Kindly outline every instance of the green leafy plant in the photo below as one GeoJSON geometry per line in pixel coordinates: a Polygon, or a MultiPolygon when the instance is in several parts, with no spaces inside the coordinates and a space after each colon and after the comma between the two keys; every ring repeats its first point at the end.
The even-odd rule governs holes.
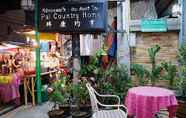
{"type": "Polygon", "coordinates": [[[81,68],[80,73],[81,77],[89,77],[94,76],[94,72],[93,74],[94,71],[97,67],[96,66],[92,64],[87,64],[89,65],[82,65],[81,68]]]}
{"type": "Polygon", "coordinates": [[[64,88],[63,84],[61,80],[58,80],[56,81],[52,84],[50,88],[48,88],[48,91],[50,91],[49,94],[49,100],[55,103],[54,105],[54,109],[58,104],[64,103],[65,99],[65,98],[62,93],[62,89],[64,88]]]}
{"type": "Polygon", "coordinates": [[[90,60],[89,64],[83,65],[81,66],[80,75],[82,77],[92,77],[97,75],[101,75],[102,74],[98,72],[102,71],[100,67],[100,62],[99,64],[101,57],[101,56],[106,55],[108,54],[106,53],[105,49],[100,49],[98,50],[97,50],[96,54],[91,57],[90,56],[90,60]]]}
{"type": "Polygon", "coordinates": [[[89,98],[88,91],[87,90],[85,81],[82,81],[77,84],[71,84],[71,87],[70,88],[73,96],[75,100],[76,106],[77,104],[77,109],[80,110],[80,107],[81,105],[85,105],[87,102],[89,98]]]}
{"type": "Polygon", "coordinates": [[[159,45],[155,45],[150,48],[148,48],[148,52],[152,66],[152,68],[155,68],[156,64],[156,56],[157,54],[160,50],[160,46],[159,45]]]}
{"type": "Polygon", "coordinates": [[[83,77],[90,77],[95,75],[95,69],[96,71],[99,67],[99,59],[101,55],[101,51],[98,51],[95,55],[90,58],[90,60],[89,64],[83,65],[81,67],[80,72],[80,76],[83,77]]]}
{"type": "Polygon", "coordinates": [[[163,65],[162,66],[165,71],[165,73],[162,78],[168,80],[169,80],[169,88],[174,88],[174,81],[176,76],[177,68],[176,70],[176,65],[174,65],[170,62],[165,62],[161,64],[163,65]]]}
{"type": "Polygon", "coordinates": [[[127,66],[121,65],[112,65],[106,69],[103,74],[103,78],[102,79],[98,79],[97,83],[98,85],[98,89],[101,93],[106,94],[113,94],[118,95],[122,100],[126,94],[128,90],[128,89],[132,87],[130,76],[129,77],[128,71],[126,67],[127,66]]]}
{"type": "Polygon", "coordinates": [[[186,65],[186,42],[179,50],[179,58],[182,65],[186,65]]]}
{"type": "Polygon", "coordinates": [[[148,77],[149,76],[149,72],[143,65],[137,64],[132,64],[131,66],[131,70],[135,75],[136,73],[136,75],[139,80],[139,85],[142,86],[146,85],[148,82],[147,76],[148,77]]]}
{"type": "Polygon", "coordinates": [[[59,79],[54,81],[50,86],[48,89],[49,95],[49,100],[53,102],[54,102],[54,108],[58,105],[67,105],[69,104],[70,94],[69,88],[67,83],[68,77],[61,74],[60,73],[60,77],[59,79]]]}
{"type": "Polygon", "coordinates": [[[127,67],[123,65],[116,65],[118,66],[114,66],[114,68],[112,72],[112,77],[111,75],[114,91],[116,95],[118,95],[122,100],[123,98],[127,93],[128,89],[132,87],[131,80],[131,79],[129,75],[127,67]]]}
{"type": "Polygon", "coordinates": [[[153,68],[152,69],[149,76],[152,84],[154,87],[156,83],[156,81],[157,83],[160,78],[161,73],[162,69],[163,68],[159,65],[157,65],[153,68]]]}
{"type": "Polygon", "coordinates": [[[180,88],[182,92],[183,96],[186,96],[186,44],[184,44],[179,50],[179,57],[180,61],[179,59],[181,65],[180,66],[180,77],[181,81],[180,85],[181,87],[180,88]]]}
{"type": "Polygon", "coordinates": [[[131,68],[137,76],[138,77],[140,78],[140,84],[144,85],[145,83],[145,77],[149,78],[151,81],[151,85],[152,83],[153,87],[160,78],[160,76],[162,69],[161,65],[157,65],[156,62],[156,58],[157,54],[160,50],[160,46],[159,45],[155,45],[149,48],[148,49],[148,53],[151,64],[151,69],[147,69],[143,66],[139,64],[135,64],[131,66],[133,67],[131,68]]]}
{"type": "Polygon", "coordinates": [[[156,80],[157,82],[160,77],[160,74],[162,69],[161,66],[156,64],[156,56],[157,54],[160,50],[160,46],[159,45],[155,45],[150,48],[148,48],[148,53],[152,67],[151,71],[149,75],[150,78],[153,86],[154,84],[155,86],[156,80]]]}

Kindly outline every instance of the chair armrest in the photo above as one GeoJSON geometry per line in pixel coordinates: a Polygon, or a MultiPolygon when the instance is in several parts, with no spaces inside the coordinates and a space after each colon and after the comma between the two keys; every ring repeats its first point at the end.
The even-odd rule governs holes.
{"type": "Polygon", "coordinates": [[[107,95],[99,94],[98,92],[94,91],[97,96],[102,97],[109,97],[107,98],[111,97],[109,98],[113,97],[111,98],[117,98],[118,102],[118,105],[120,105],[120,97],[116,95],[107,95]]]}

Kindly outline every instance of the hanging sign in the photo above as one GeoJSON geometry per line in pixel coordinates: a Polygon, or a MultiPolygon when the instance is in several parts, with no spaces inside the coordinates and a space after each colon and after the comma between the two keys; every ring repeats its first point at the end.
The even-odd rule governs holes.
{"type": "Polygon", "coordinates": [[[141,22],[141,31],[144,32],[166,32],[167,30],[167,23],[166,19],[142,19],[141,22]]]}
{"type": "Polygon", "coordinates": [[[93,3],[88,2],[84,3],[80,2],[74,2],[70,1],[72,2],[52,3],[45,3],[40,5],[40,15],[39,30],[43,32],[52,32],[71,33],[85,33],[90,32],[88,33],[97,32],[104,32],[106,31],[107,21],[107,2],[91,2],[93,3]]]}

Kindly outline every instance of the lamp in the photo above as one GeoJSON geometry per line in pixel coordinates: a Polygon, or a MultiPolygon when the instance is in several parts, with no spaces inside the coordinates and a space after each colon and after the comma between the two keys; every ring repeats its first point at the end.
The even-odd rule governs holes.
{"type": "Polygon", "coordinates": [[[34,4],[34,0],[21,0],[21,7],[25,10],[33,10],[35,5],[34,4]]]}

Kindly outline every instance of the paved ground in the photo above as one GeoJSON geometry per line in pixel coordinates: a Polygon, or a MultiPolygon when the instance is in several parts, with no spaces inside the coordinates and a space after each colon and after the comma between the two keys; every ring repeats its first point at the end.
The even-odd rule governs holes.
{"type": "Polygon", "coordinates": [[[47,112],[51,109],[52,105],[52,104],[48,102],[40,106],[32,107],[31,105],[27,106],[22,106],[2,116],[0,116],[0,118],[48,118],[47,112]]]}
{"type": "MultiPolygon", "coordinates": [[[[52,106],[52,104],[48,102],[44,104],[39,106],[33,107],[31,105],[27,106],[22,106],[2,116],[0,116],[0,118],[48,118],[47,112],[50,110],[51,110],[52,106]]],[[[168,118],[165,114],[165,116],[163,115],[159,118],[168,118]]]]}

